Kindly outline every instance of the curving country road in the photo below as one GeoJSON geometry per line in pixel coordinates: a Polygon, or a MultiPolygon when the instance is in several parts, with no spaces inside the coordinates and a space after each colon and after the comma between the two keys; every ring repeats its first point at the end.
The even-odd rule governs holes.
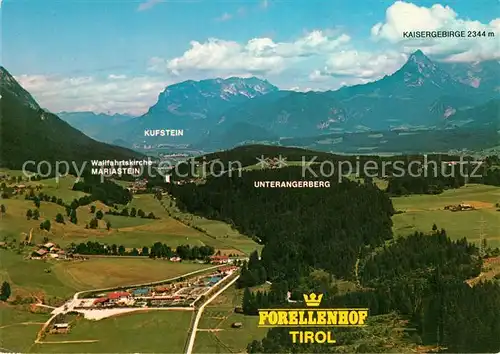
{"type": "Polygon", "coordinates": [[[239,277],[241,275],[238,275],[211,297],[199,308],[191,331],[191,335],[189,339],[189,342],[187,347],[186,354],[192,354],[192,352],[194,345],[198,329],[198,325],[204,310],[204,308],[218,296],[233,284],[234,284],[239,277]]]}

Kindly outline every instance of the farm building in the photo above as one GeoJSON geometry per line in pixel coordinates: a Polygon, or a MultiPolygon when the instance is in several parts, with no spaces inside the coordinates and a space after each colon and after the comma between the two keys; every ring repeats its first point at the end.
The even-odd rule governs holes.
{"type": "Polygon", "coordinates": [[[472,205],[465,203],[461,203],[457,205],[448,205],[444,207],[445,210],[456,211],[462,211],[475,210],[475,209],[472,205]]]}
{"type": "Polygon", "coordinates": [[[111,302],[118,302],[121,300],[125,300],[131,297],[131,294],[127,292],[119,291],[115,292],[113,292],[108,294],[107,297],[111,302]]]}
{"type": "Polygon", "coordinates": [[[235,266],[228,266],[226,267],[222,267],[218,269],[218,273],[219,272],[223,274],[229,274],[239,268],[235,266]]]}
{"type": "Polygon", "coordinates": [[[212,264],[225,264],[229,262],[229,257],[227,256],[217,255],[215,255],[210,257],[210,260],[212,264]]]}
{"type": "Polygon", "coordinates": [[[53,243],[49,242],[47,244],[46,242],[43,246],[42,244],[42,248],[47,249],[45,250],[50,251],[53,247],[57,246],[53,243]]]}
{"type": "Polygon", "coordinates": [[[44,249],[39,249],[37,250],[32,252],[30,258],[33,259],[41,259],[45,257],[47,255],[48,251],[44,249]]]}
{"type": "Polygon", "coordinates": [[[70,327],[68,323],[56,323],[50,332],[54,334],[57,334],[66,333],[69,331],[70,327]]]}
{"type": "Polygon", "coordinates": [[[106,297],[102,297],[94,300],[93,305],[96,306],[106,306],[104,305],[109,304],[109,299],[106,297]]]}
{"type": "Polygon", "coordinates": [[[108,294],[107,296],[98,298],[94,300],[93,305],[96,306],[111,306],[116,304],[119,305],[133,305],[134,301],[130,293],[117,291],[118,292],[113,292],[108,294]]]}
{"type": "Polygon", "coordinates": [[[155,287],[154,291],[157,293],[162,293],[171,292],[172,290],[172,288],[167,286],[158,286],[156,287],[155,287]]]}

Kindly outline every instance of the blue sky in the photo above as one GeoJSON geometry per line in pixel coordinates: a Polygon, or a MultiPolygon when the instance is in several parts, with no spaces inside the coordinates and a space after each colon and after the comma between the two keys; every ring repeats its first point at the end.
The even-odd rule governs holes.
{"type": "Polygon", "coordinates": [[[430,41],[409,43],[402,41],[400,31],[415,29],[483,29],[497,31],[500,27],[499,0],[470,0],[398,2],[385,0],[257,1],[179,0],[115,1],[93,0],[2,0],[2,63],[35,97],[42,105],[52,110],[84,110],[141,113],[154,103],[158,94],[166,85],[188,79],[254,75],[264,77],[284,89],[335,89],[341,86],[372,81],[397,69],[411,51],[420,48],[435,60],[464,61],[499,59],[498,45],[492,39],[430,41]]]}

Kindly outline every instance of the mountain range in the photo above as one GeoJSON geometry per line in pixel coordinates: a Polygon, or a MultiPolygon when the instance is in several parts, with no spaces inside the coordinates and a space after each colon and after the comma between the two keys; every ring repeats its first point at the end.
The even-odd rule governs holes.
{"type": "Polygon", "coordinates": [[[102,113],[95,113],[90,111],[82,112],[63,112],[65,111],[57,113],[57,115],[72,126],[83,132],[87,135],[99,140],[106,140],[106,132],[120,124],[128,121],[135,117],[130,115],[116,114],[111,115],[102,113]]]}
{"type": "Polygon", "coordinates": [[[2,164],[17,165],[30,157],[41,159],[60,157],[86,159],[91,156],[121,157],[140,156],[130,150],[135,144],[162,145],[182,150],[213,151],[250,143],[262,143],[314,147],[322,150],[344,152],[367,149],[376,145],[378,151],[402,152],[411,150],[401,148],[406,136],[413,132],[415,143],[429,140],[415,138],[425,131],[438,131],[424,136],[435,139],[441,130],[451,143],[436,145],[445,150],[456,148],[450,141],[461,141],[450,137],[451,133],[462,137],[466,148],[499,146],[500,63],[496,61],[467,64],[435,63],[420,51],[415,51],[399,70],[374,82],[323,92],[314,91],[302,92],[281,90],[267,81],[255,77],[247,78],[209,79],[198,81],[189,80],[169,86],[159,94],[157,102],[143,116],[110,115],[87,112],[61,112],[57,115],[42,109],[35,100],[4,68],[0,68],[2,122],[2,164]],[[145,136],[144,130],[175,129],[184,131],[181,136],[145,136]],[[482,139],[480,144],[474,136],[464,138],[464,129],[476,132],[482,139]],[[35,143],[42,148],[28,148],[28,143],[35,143]],[[104,144],[88,138],[85,133],[93,138],[113,145],[104,144]]]}
{"type": "Polygon", "coordinates": [[[144,115],[134,118],[117,116],[93,115],[89,113],[60,113],[61,117],[94,138],[109,142],[128,142],[129,146],[136,144],[165,144],[171,146],[189,146],[200,150],[214,150],[247,143],[262,142],[278,143],[284,139],[305,138],[334,134],[457,128],[463,126],[471,127],[474,121],[490,122],[488,127],[497,126],[499,115],[494,109],[481,110],[476,108],[500,97],[500,63],[496,61],[486,61],[478,63],[435,63],[421,51],[417,49],[399,70],[374,82],[342,88],[338,90],[321,92],[316,91],[302,92],[281,90],[267,81],[255,77],[247,78],[210,79],[198,81],[189,80],[169,86],[159,94],[157,102],[144,115]],[[144,136],[144,130],[177,129],[183,130],[183,135],[175,137],[158,136],[152,137],[144,136]]]}
{"type": "Polygon", "coordinates": [[[56,161],[63,161],[80,163],[92,159],[104,160],[111,159],[120,159],[141,158],[145,155],[128,149],[111,145],[93,140],[61,119],[56,115],[41,108],[29,92],[24,89],[5,68],[0,67],[0,110],[1,114],[0,125],[0,160],[1,166],[16,169],[21,168],[26,161],[33,161],[37,162],[48,161],[51,165],[56,161]]]}

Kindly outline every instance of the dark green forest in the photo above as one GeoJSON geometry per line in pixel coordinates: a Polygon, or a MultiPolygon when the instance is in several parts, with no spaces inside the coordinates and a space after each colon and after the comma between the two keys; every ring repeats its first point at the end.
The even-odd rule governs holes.
{"type": "Polygon", "coordinates": [[[292,284],[309,271],[310,267],[325,269],[335,275],[347,279],[352,279],[354,263],[365,245],[375,247],[392,238],[391,228],[392,224],[391,217],[394,211],[391,202],[382,191],[374,185],[355,182],[345,179],[340,183],[336,183],[337,176],[330,177],[331,187],[326,189],[318,188],[289,189],[271,188],[254,188],[254,181],[265,180],[301,180],[301,170],[298,166],[284,169],[266,171],[258,170],[245,173],[241,178],[237,176],[226,176],[209,179],[206,184],[198,186],[191,184],[169,186],[170,191],[177,199],[179,207],[194,213],[203,215],[209,218],[223,220],[234,226],[241,232],[252,237],[265,246],[262,252],[262,261],[271,281],[285,279],[292,284]]]}
{"type": "MultiPolygon", "coordinates": [[[[36,164],[46,160],[51,166],[42,163],[40,172],[51,176],[55,175],[55,161],[67,161],[70,166],[70,173],[76,174],[76,170],[72,163],[73,161],[80,169],[83,162],[87,162],[87,168],[91,169],[88,160],[97,159],[116,159],[143,158],[143,155],[131,150],[98,142],[88,137],[78,130],[72,127],[55,115],[40,108],[27,105],[14,94],[2,86],[1,90],[0,113],[0,146],[1,166],[13,169],[21,169],[26,161],[34,161],[36,164]]],[[[36,171],[35,164],[27,164],[26,170],[36,171]]]]}
{"type": "Polygon", "coordinates": [[[83,176],[83,181],[78,182],[73,185],[73,190],[89,193],[92,200],[99,200],[108,205],[119,204],[128,204],[132,199],[132,195],[130,191],[108,179],[101,180],[101,175],[93,175],[88,173],[83,176]]]}
{"type": "MultiPolygon", "coordinates": [[[[257,170],[244,173],[242,177],[228,176],[209,178],[204,185],[169,185],[169,191],[184,210],[210,218],[223,220],[264,245],[260,260],[256,253],[252,254],[248,263],[243,268],[237,287],[244,288],[243,311],[249,315],[256,315],[259,308],[295,306],[286,300],[287,292],[291,292],[292,299],[300,299],[301,293],[315,291],[325,294],[322,307],[368,307],[375,323],[380,318],[395,316],[403,320],[405,329],[400,339],[407,343],[435,346],[444,352],[497,352],[500,348],[500,319],[497,315],[500,304],[500,285],[496,282],[480,283],[472,288],[463,281],[479,274],[482,264],[477,248],[465,240],[451,241],[444,230],[435,230],[430,236],[418,233],[394,241],[391,229],[394,210],[388,195],[367,180],[363,183],[344,179],[339,184],[336,177],[329,178],[332,187],[315,189],[255,188],[254,181],[267,180],[301,180],[300,169],[291,167],[277,170],[257,170]],[[355,290],[340,291],[335,283],[340,280],[348,280],[357,285],[355,290]],[[248,289],[267,280],[272,281],[271,290],[253,292],[248,289]]],[[[343,350],[361,352],[381,352],[390,350],[373,339],[370,345],[357,346],[357,341],[365,335],[361,329],[335,329],[335,335],[341,346],[292,344],[287,329],[275,328],[270,330],[264,340],[249,343],[249,352],[335,352],[343,350]]]]}

